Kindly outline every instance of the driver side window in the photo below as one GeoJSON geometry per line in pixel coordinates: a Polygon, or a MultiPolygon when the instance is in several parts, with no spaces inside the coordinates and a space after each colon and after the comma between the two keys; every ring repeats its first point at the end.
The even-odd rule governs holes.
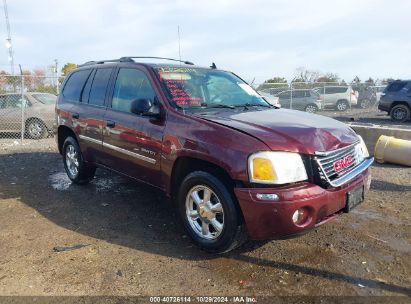
{"type": "Polygon", "coordinates": [[[118,73],[115,85],[113,97],[112,102],[112,109],[124,112],[132,113],[130,112],[132,100],[141,99],[149,99],[154,102],[155,93],[145,73],[137,69],[121,68],[118,73]]]}

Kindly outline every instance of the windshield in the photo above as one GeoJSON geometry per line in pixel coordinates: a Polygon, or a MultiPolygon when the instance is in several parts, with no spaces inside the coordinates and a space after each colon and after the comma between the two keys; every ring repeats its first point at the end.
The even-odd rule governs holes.
{"type": "Polygon", "coordinates": [[[179,108],[190,109],[198,109],[210,107],[226,107],[249,106],[270,106],[256,91],[238,77],[228,72],[198,68],[174,67],[163,67],[154,69],[163,85],[172,105],[179,108]]]}
{"type": "Polygon", "coordinates": [[[37,94],[32,94],[33,98],[34,98],[38,101],[44,104],[55,104],[57,100],[57,96],[53,95],[54,94],[44,93],[35,93],[37,94]]]}

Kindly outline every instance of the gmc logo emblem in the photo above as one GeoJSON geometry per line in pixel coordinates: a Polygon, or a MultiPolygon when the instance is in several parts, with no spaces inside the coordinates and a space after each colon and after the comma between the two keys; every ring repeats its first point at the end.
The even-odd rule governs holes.
{"type": "Polygon", "coordinates": [[[333,165],[335,172],[338,172],[348,167],[352,164],[353,164],[352,155],[348,155],[343,158],[344,159],[337,160],[337,161],[333,163],[333,165]]]}

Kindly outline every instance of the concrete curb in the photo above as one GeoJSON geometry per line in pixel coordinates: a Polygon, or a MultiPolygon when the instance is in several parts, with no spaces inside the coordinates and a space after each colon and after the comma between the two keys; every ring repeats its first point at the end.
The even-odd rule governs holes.
{"type": "Polygon", "coordinates": [[[349,123],[348,125],[354,129],[359,135],[361,135],[369,150],[370,155],[374,155],[374,150],[378,139],[381,135],[392,136],[401,139],[407,140],[411,140],[411,129],[402,129],[398,128],[384,127],[372,125],[358,125],[349,123]]]}

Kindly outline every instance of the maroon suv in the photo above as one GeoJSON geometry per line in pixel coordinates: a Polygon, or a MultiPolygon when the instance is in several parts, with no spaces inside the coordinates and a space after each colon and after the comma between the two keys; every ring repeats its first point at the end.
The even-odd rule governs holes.
{"type": "Polygon", "coordinates": [[[343,212],[347,212],[362,202],[371,182],[369,168],[373,161],[362,139],[350,127],[333,119],[297,111],[273,107],[240,78],[233,73],[216,69],[214,64],[209,68],[198,67],[189,62],[180,62],[176,64],[153,64],[136,62],[134,57],[124,57],[117,60],[88,62],[66,76],[56,108],[57,140],[67,174],[74,183],[86,183],[93,179],[96,167],[109,169],[151,185],[163,191],[174,201],[188,234],[199,247],[211,252],[226,252],[241,244],[247,237],[256,240],[283,238],[303,233],[328,221],[343,212]]]}

